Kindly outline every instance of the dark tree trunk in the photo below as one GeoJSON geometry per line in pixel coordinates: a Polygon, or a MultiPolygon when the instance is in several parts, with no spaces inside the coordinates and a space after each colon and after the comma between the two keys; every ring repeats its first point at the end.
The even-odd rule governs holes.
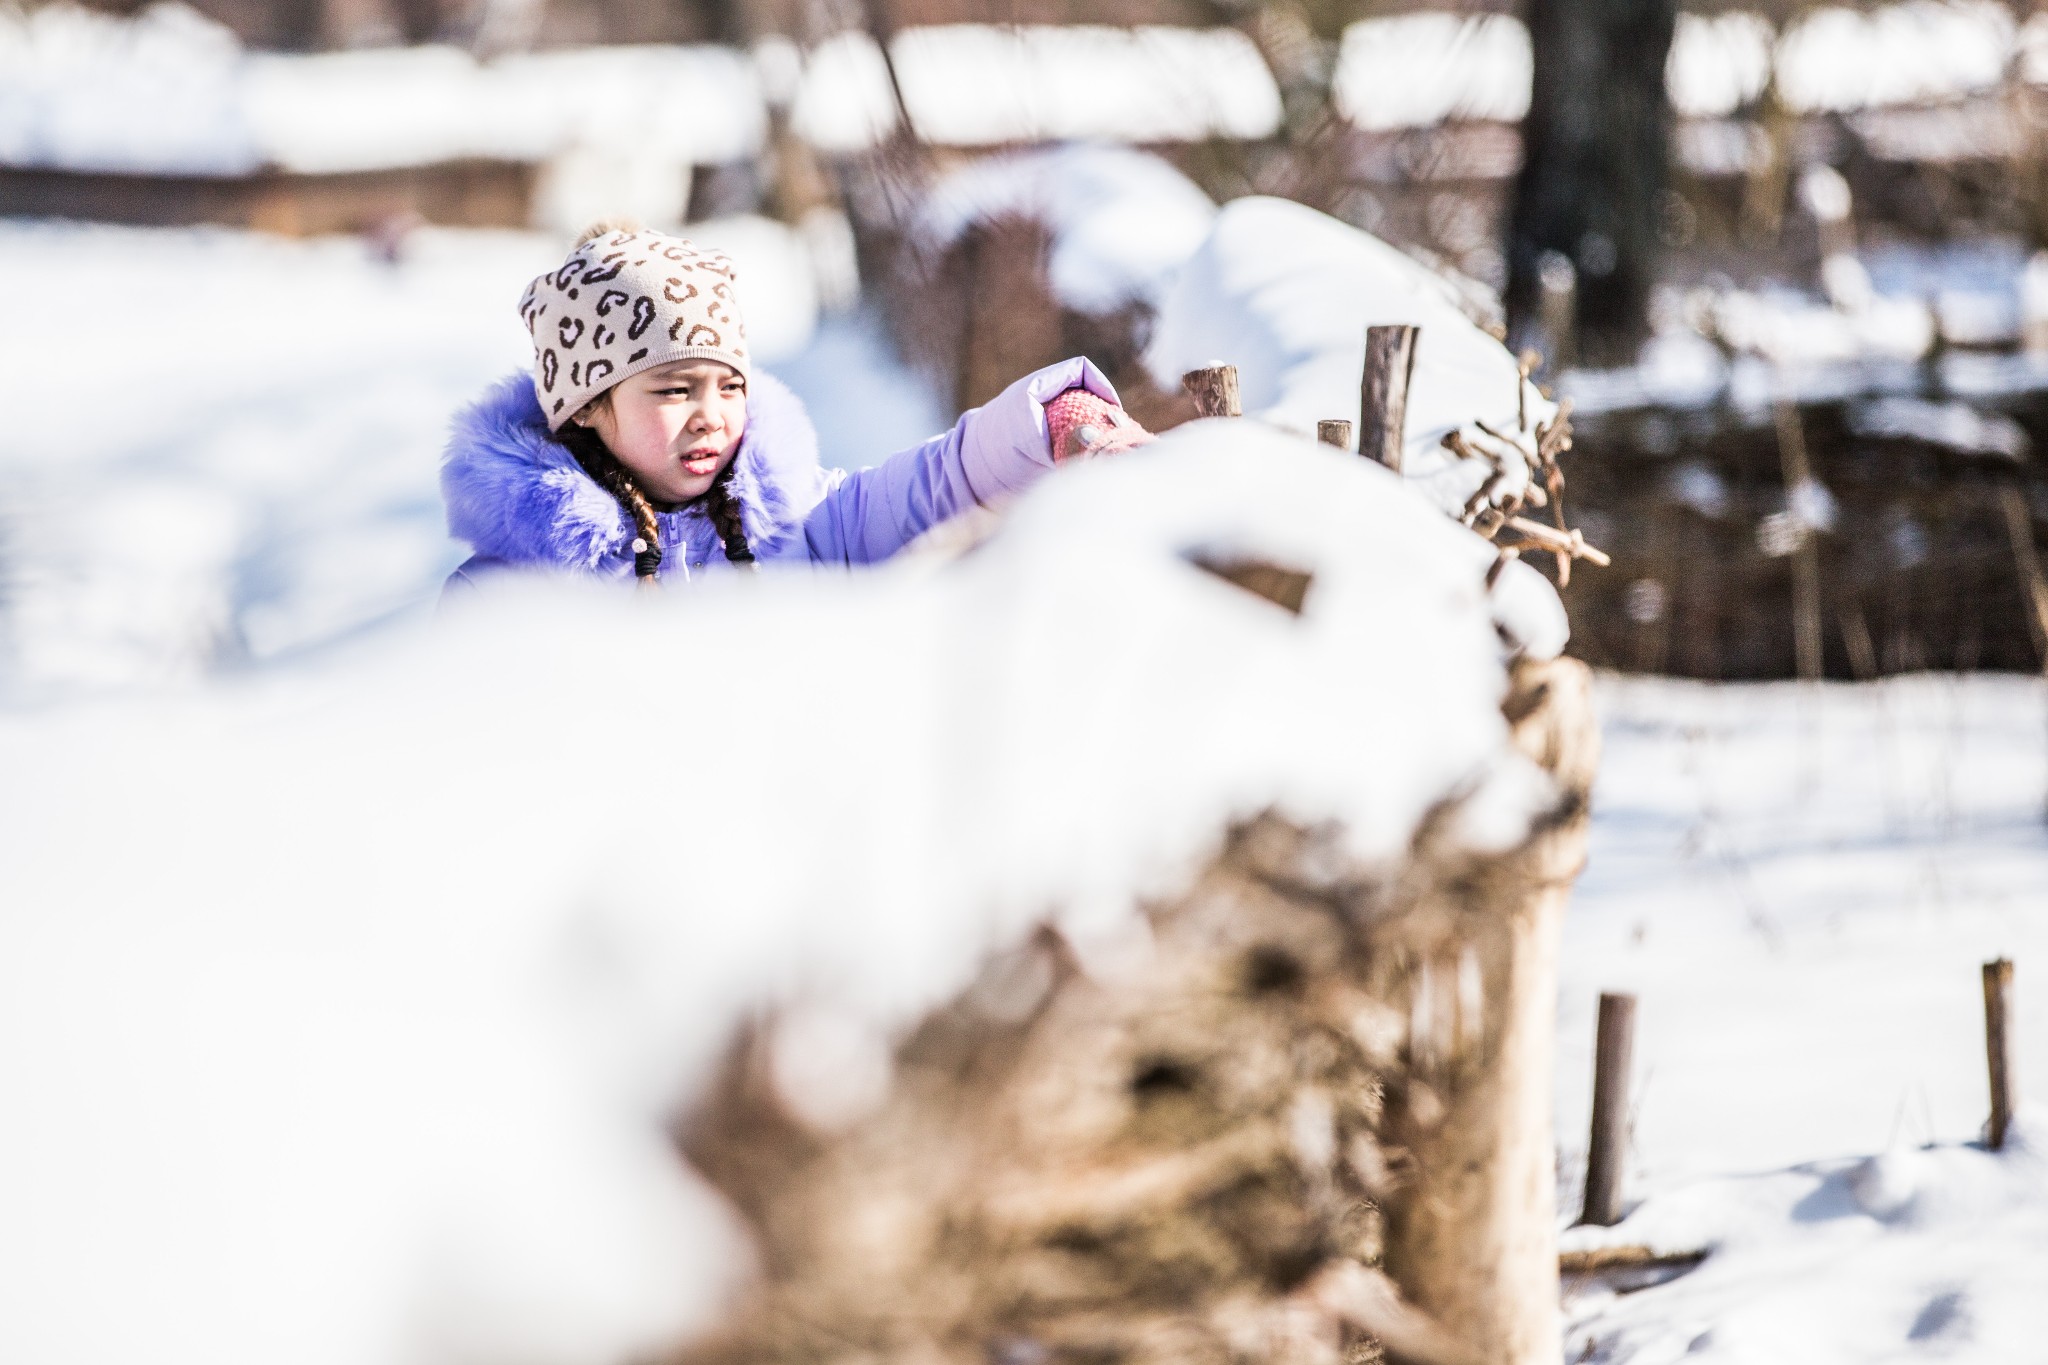
{"type": "Polygon", "coordinates": [[[1663,76],[1675,25],[1677,0],[1531,0],[1529,14],[1534,53],[1534,96],[1524,125],[1525,155],[1510,228],[1508,309],[1512,334],[1531,339],[1542,314],[1546,257],[1553,294],[1571,278],[1557,257],[1570,261],[1577,277],[1573,329],[1577,359],[1597,366],[1628,363],[1645,335],[1648,294],[1655,277],[1672,116],[1663,76]]]}

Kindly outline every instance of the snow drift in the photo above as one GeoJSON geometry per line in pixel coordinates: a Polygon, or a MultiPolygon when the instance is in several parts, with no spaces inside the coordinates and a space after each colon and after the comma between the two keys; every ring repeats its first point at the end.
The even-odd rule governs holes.
{"type": "Polygon", "coordinates": [[[1500,709],[1507,651],[1555,652],[1562,618],[1488,596],[1492,550],[1369,464],[1248,423],[1200,423],[1130,457],[1062,473],[1022,502],[998,538],[948,572],[903,568],[853,580],[779,576],[653,600],[538,585],[348,662],[185,698],[59,708],[0,725],[0,818],[14,835],[0,882],[0,1077],[16,1117],[0,1131],[0,1358],[47,1361],[604,1362],[627,1359],[700,1323],[746,1268],[750,1250],[723,1209],[671,1154],[664,1125],[705,1080],[733,1028],[765,1007],[802,1001],[856,1062],[1049,918],[1099,971],[1144,950],[1133,898],[1184,880],[1232,821],[1270,810],[1309,825],[1337,825],[1349,857],[1396,858],[1428,809],[1462,797],[1454,839],[1473,849],[1512,847],[1546,799],[1546,779],[1510,750],[1500,709]],[[1313,575],[1299,617],[1196,567],[1192,558],[1269,560],[1313,575]]]}

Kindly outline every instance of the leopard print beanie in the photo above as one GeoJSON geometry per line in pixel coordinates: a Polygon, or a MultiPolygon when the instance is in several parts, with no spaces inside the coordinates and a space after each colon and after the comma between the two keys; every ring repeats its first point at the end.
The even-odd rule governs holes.
{"type": "Polygon", "coordinates": [[[584,406],[617,383],[649,368],[686,358],[724,361],[745,377],[750,368],[731,258],[683,239],[653,231],[608,231],[578,245],[560,269],[534,279],[521,299],[520,314],[534,341],[533,383],[550,430],[557,431],[584,406]]]}

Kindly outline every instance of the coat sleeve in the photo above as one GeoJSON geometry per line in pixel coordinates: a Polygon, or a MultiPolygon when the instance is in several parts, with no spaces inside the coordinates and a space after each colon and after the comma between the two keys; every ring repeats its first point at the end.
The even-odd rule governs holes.
{"type": "Polygon", "coordinates": [[[830,491],[804,522],[804,536],[813,561],[860,564],[884,560],[930,528],[974,506],[996,503],[1024,490],[1053,467],[1043,405],[1069,388],[1084,387],[1114,404],[1120,400],[1099,368],[1085,358],[1071,358],[1023,377],[985,405],[964,414],[950,431],[849,476],[830,491]]]}

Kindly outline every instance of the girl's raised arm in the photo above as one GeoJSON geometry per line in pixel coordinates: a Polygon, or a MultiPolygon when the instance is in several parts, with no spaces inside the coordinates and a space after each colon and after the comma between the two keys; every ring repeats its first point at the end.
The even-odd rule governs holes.
{"type": "Polygon", "coordinates": [[[1044,405],[1071,388],[1082,387],[1115,406],[1120,404],[1112,384],[1090,360],[1073,357],[1020,378],[989,403],[963,414],[950,431],[851,475],[830,492],[806,520],[803,528],[812,560],[858,564],[884,560],[934,526],[977,505],[997,503],[1025,490],[1055,464],[1044,405]]]}

